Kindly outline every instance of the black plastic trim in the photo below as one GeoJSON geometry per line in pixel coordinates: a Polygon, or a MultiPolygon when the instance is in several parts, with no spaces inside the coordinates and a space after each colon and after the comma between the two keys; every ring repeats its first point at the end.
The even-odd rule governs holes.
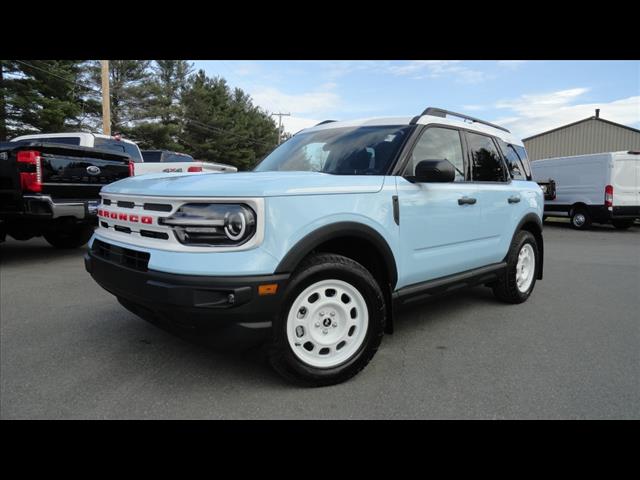
{"type": "Polygon", "coordinates": [[[507,263],[505,261],[498,263],[475,269],[407,286],[396,291],[393,295],[394,308],[425,299],[427,297],[444,293],[455,288],[468,287],[492,281],[496,279],[499,273],[507,267],[507,263]]]}
{"type": "Polygon", "coordinates": [[[538,270],[537,279],[540,280],[543,278],[544,254],[544,245],[542,233],[543,227],[543,223],[539,216],[534,213],[528,213],[520,220],[515,230],[513,235],[515,238],[516,233],[519,232],[526,223],[535,223],[539,230],[539,238],[536,239],[538,244],[539,253],[538,266],[538,270]]]}
{"type": "Polygon", "coordinates": [[[321,244],[333,239],[341,237],[356,237],[371,242],[376,248],[380,254],[386,266],[388,276],[392,290],[396,286],[398,274],[394,256],[392,251],[384,238],[376,231],[372,228],[363,224],[352,222],[340,222],[322,227],[309,234],[303,238],[294,245],[280,262],[277,267],[275,273],[280,274],[289,273],[293,272],[302,259],[321,244]]]}

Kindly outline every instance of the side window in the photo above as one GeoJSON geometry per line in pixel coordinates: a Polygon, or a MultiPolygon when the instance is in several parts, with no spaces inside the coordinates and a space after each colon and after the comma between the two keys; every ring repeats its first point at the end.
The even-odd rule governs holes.
{"type": "Polygon", "coordinates": [[[483,135],[467,132],[468,145],[472,169],[472,177],[473,181],[478,181],[501,182],[505,181],[505,173],[500,156],[491,137],[483,135]]]}
{"type": "Polygon", "coordinates": [[[524,171],[528,180],[532,180],[532,174],[528,157],[525,147],[515,145],[514,147],[521,161],[524,168],[524,171]]]}
{"type": "Polygon", "coordinates": [[[161,158],[162,152],[158,151],[149,151],[143,153],[143,158],[145,163],[154,162],[160,162],[161,158]]]}
{"type": "Polygon", "coordinates": [[[412,177],[415,173],[415,167],[421,160],[438,160],[445,159],[451,162],[454,166],[456,170],[455,182],[464,181],[464,164],[460,134],[458,130],[447,128],[432,127],[425,130],[421,137],[414,148],[409,163],[406,168],[404,174],[412,177]]]}
{"type": "Polygon", "coordinates": [[[526,174],[523,167],[519,157],[515,150],[513,145],[507,143],[500,139],[498,139],[498,143],[506,160],[507,166],[511,175],[514,180],[526,180],[526,174]]]}

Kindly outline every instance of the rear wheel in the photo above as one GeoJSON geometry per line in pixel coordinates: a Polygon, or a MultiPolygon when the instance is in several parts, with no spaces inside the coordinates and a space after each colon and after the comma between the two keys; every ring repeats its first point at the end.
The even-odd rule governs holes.
{"type": "Polygon", "coordinates": [[[77,248],[87,243],[93,234],[94,228],[92,225],[78,225],[68,228],[49,231],[43,235],[46,241],[55,248],[64,249],[77,248]]]}
{"type": "Polygon", "coordinates": [[[493,287],[494,294],[498,299],[507,303],[521,303],[527,300],[534,288],[538,271],[538,249],[536,240],[532,233],[528,231],[520,231],[515,236],[507,256],[507,267],[493,287]]]}
{"type": "Polygon", "coordinates": [[[317,254],[304,261],[293,275],[286,291],[282,310],[274,326],[272,343],[269,349],[269,360],[274,369],[290,382],[305,386],[324,386],[340,383],[352,377],[365,367],[374,355],[381,341],[385,325],[385,305],[384,296],[379,286],[368,270],[358,263],[346,257],[332,254],[317,254]]]}
{"type": "Polygon", "coordinates": [[[578,208],[573,209],[571,216],[571,226],[576,229],[581,230],[587,229],[591,224],[591,220],[590,216],[585,208],[581,207],[576,207],[578,208]]]}
{"type": "Polygon", "coordinates": [[[613,226],[617,229],[626,229],[630,228],[633,224],[635,220],[613,220],[612,222],[613,226]]]}

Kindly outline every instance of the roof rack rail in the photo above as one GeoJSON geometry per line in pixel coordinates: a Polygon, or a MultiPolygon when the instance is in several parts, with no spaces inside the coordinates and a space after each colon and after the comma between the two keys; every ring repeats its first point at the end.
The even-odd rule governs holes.
{"type": "Polygon", "coordinates": [[[475,123],[480,123],[506,132],[511,133],[508,129],[470,116],[454,112],[443,109],[433,107],[429,107],[423,111],[421,115],[430,115],[444,118],[448,115],[454,116],[468,120],[469,120],[475,123]]]}
{"type": "Polygon", "coordinates": [[[315,125],[316,126],[318,126],[329,123],[336,122],[336,120],[325,120],[315,125]]]}

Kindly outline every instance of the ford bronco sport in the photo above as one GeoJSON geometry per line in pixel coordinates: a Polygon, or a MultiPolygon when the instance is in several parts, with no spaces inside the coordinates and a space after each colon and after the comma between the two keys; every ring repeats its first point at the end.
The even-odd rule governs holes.
{"type": "Polygon", "coordinates": [[[342,382],[358,373],[373,357],[385,332],[392,332],[394,315],[401,306],[462,286],[487,285],[499,300],[514,304],[526,301],[543,272],[543,191],[531,178],[531,170],[523,144],[502,127],[441,109],[429,108],[414,118],[387,118],[345,122],[327,121],[302,131],[275,149],[251,172],[222,175],[149,175],[122,180],[103,187],[98,226],[85,259],[86,268],[101,286],[116,296],[123,306],[149,321],[180,325],[198,332],[210,329],[265,335],[271,364],[282,376],[300,385],[319,386],[342,382]]]}

